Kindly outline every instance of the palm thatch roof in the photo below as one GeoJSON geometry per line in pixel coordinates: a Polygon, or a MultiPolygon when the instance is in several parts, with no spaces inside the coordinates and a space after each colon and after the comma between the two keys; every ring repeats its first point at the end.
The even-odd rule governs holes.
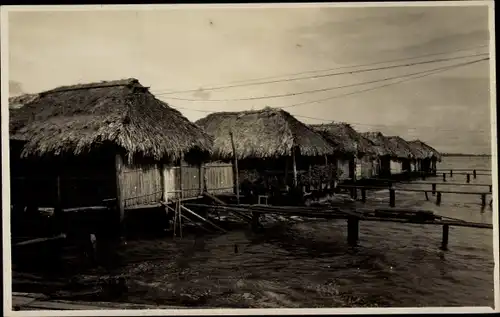
{"type": "Polygon", "coordinates": [[[422,159],[425,157],[419,152],[421,151],[414,151],[414,149],[407,141],[402,138],[398,136],[388,136],[387,138],[392,145],[394,150],[394,151],[398,153],[398,158],[422,159]]]}
{"type": "Polygon", "coordinates": [[[388,156],[392,158],[397,158],[401,159],[404,158],[408,158],[408,154],[407,151],[403,150],[399,147],[398,147],[385,136],[380,132],[365,132],[361,133],[364,137],[372,141],[380,150],[384,154],[380,156],[388,156]]]}
{"type": "Polygon", "coordinates": [[[266,108],[261,110],[253,111],[213,113],[195,122],[214,138],[214,147],[213,151],[215,156],[222,159],[228,159],[233,157],[230,133],[232,132],[236,151],[236,155],[239,159],[252,158],[269,158],[283,156],[291,156],[293,148],[297,148],[302,156],[314,156],[332,154],[335,149],[320,135],[285,111],[280,109],[266,108]]]}
{"type": "Polygon", "coordinates": [[[414,149],[420,151],[424,157],[425,158],[436,158],[441,163],[442,157],[441,153],[436,150],[432,147],[422,141],[417,139],[418,140],[413,140],[408,142],[414,149]]]}
{"type": "Polygon", "coordinates": [[[366,138],[358,132],[348,123],[337,123],[333,122],[326,124],[320,124],[310,125],[314,130],[323,135],[323,137],[332,143],[339,152],[346,153],[350,153],[358,155],[383,155],[381,148],[376,146],[372,141],[366,138]]]}
{"type": "Polygon", "coordinates": [[[18,109],[22,107],[26,104],[35,101],[38,97],[39,99],[39,94],[25,94],[21,95],[12,97],[9,98],[9,110],[11,110],[18,109]]]}
{"type": "Polygon", "coordinates": [[[60,155],[66,153],[77,155],[103,145],[114,145],[124,149],[129,159],[136,154],[160,160],[165,159],[176,160],[192,150],[211,153],[212,140],[206,133],[176,110],[156,98],[135,78],[121,80],[61,87],[41,93],[10,114],[10,139],[26,141],[22,156],[60,155]]]}

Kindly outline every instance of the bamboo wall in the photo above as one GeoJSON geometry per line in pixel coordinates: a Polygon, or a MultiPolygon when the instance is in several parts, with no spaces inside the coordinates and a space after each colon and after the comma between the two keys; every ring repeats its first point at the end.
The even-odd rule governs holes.
{"type": "Polygon", "coordinates": [[[200,196],[206,181],[207,191],[213,194],[232,193],[234,187],[232,164],[228,163],[207,164],[206,166],[193,166],[182,162],[182,166],[167,166],[154,163],[142,164],[138,165],[130,164],[124,164],[122,172],[122,198],[125,202],[125,207],[154,204],[158,203],[164,199],[194,198],[200,196]]]}
{"type": "Polygon", "coordinates": [[[235,182],[234,177],[233,168],[231,163],[209,163],[204,166],[204,171],[205,173],[207,190],[209,193],[216,194],[229,193],[233,192],[234,184],[235,182]]]}
{"type": "Polygon", "coordinates": [[[122,180],[121,189],[125,207],[140,205],[145,205],[159,202],[162,198],[162,178],[160,165],[156,164],[142,164],[138,165],[132,164],[124,164],[122,172],[123,173],[122,180]]]}

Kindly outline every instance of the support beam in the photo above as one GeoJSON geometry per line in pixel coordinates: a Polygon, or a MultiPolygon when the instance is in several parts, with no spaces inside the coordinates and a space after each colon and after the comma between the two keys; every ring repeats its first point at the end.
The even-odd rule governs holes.
{"type": "Polygon", "coordinates": [[[477,177],[477,173],[475,169],[473,171],[473,178],[476,179],[477,177]]]}
{"type": "Polygon", "coordinates": [[[190,214],[213,226],[215,228],[225,233],[226,231],[226,230],[216,225],[207,219],[206,219],[201,216],[197,214],[193,211],[182,205],[180,205],[180,208],[186,211],[190,214]]]}
{"type": "Polygon", "coordinates": [[[481,206],[484,207],[486,206],[486,194],[484,193],[482,194],[481,195],[481,206]]]}
{"type": "Polygon", "coordinates": [[[450,178],[454,177],[453,176],[453,170],[450,170],[450,178]]]}
{"type": "Polygon", "coordinates": [[[115,156],[115,169],[116,185],[116,189],[118,217],[118,225],[119,235],[122,239],[125,235],[125,207],[123,195],[123,158],[118,152],[115,156]]]}
{"type": "Polygon", "coordinates": [[[239,174],[238,161],[236,149],[234,139],[233,133],[231,131],[230,134],[231,142],[233,154],[234,167],[233,172],[234,170],[235,190],[236,197],[238,205],[240,203],[239,178],[239,174]]]}
{"type": "Polygon", "coordinates": [[[436,185],[437,187],[436,183],[432,183],[432,195],[434,196],[436,193],[436,185]]]}
{"type": "Polygon", "coordinates": [[[440,206],[441,204],[442,197],[442,193],[441,192],[437,192],[436,205],[440,206]]]}
{"type": "Polygon", "coordinates": [[[206,190],[206,189],[204,181],[204,173],[205,169],[204,164],[199,164],[199,177],[198,175],[199,181],[199,185],[200,191],[199,193],[201,197],[206,190]]]}
{"type": "Polygon", "coordinates": [[[252,230],[256,230],[260,228],[261,226],[259,219],[260,221],[260,214],[261,213],[252,211],[252,220],[251,224],[252,230]]]}
{"type": "Polygon", "coordinates": [[[446,182],[446,173],[443,173],[442,178],[443,176],[443,182],[446,182]]]}
{"type": "Polygon", "coordinates": [[[294,182],[294,186],[296,189],[298,185],[297,176],[297,169],[296,162],[295,151],[295,147],[292,147],[292,156],[293,172],[294,182]]]}
{"type": "Polygon", "coordinates": [[[359,238],[359,218],[355,217],[349,217],[347,221],[347,236],[348,244],[351,246],[356,246],[358,242],[359,238]]]}
{"type": "Polygon", "coordinates": [[[395,207],[395,190],[394,188],[390,188],[389,190],[390,198],[390,207],[395,207]]]}
{"type": "Polygon", "coordinates": [[[361,196],[362,196],[361,200],[364,204],[366,201],[366,188],[362,188],[361,191],[361,196]]]}
{"type": "Polygon", "coordinates": [[[442,239],[441,250],[445,251],[448,250],[449,232],[449,226],[450,225],[447,224],[443,225],[442,234],[442,239]]]}

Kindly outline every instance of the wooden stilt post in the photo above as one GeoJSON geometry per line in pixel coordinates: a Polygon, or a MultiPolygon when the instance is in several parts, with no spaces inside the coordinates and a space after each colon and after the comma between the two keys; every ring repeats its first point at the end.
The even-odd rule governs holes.
{"type": "Polygon", "coordinates": [[[433,183],[432,186],[432,195],[434,196],[436,192],[436,183],[433,183]]]}
{"type": "Polygon", "coordinates": [[[442,235],[442,239],[441,250],[445,251],[448,250],[449,232],[449,226],[450,225],[447,224],[443,225],[442,235]]]}
{"type": "Polygon", "coordinates": [[[489,192],[492,193],[492,185],[489,185],[489,192]]]}
{"type": "Polygon", "coordinates": [[[467,173],[466,178],[466,183],[470,183],[470,174],[467,173]]]}
{"type": "Polygon", "coordinates": [[[484,207],[486,206],[486,194],[484,193],[482,194],[481,195],[481,206],[484,207]]]}
{"type": "Polygon", "coordinates": [[[395,207],[395,189],[391,187],[389,190],[390,194],[390,207],[395,207]]]}
{"type": "Polygon", "coordinates": [[[56,221],[57,230],[61,232],[58,233],[64,232],[62,217],[62,206],[61,185],[61,180],[60,171],[58,171],[56,178],[56,200],[55,204],[54,213],[56,221]]]}
{"type": "Polygon", "coordinates": [[[292,160],[293,168],[294,186],[296,188],[298,186],[297,175],[296,158],[295,155],[295,149],[293,146],[292,151],[292,160]]]}
{"type": "Polygon", "coordinates": [[[309,164],[308,169],[308,181],[307,190],[309,193],[312,189],[312,168],[311,164],[309,164]]]}
{"type": "Polygon", "coordinates": [[[199,177],[198,175],[199,181],[199,185],[200,193],[199,191],[200,196],[204,194],[203,193],[207,190],[204,187],[203,174],[204,176],[204,166],[205,165],[201,164],[199,166],[199,177]]]}
{"type": "Polygon", "coordinates": [[[231,132],[230,131],[231,143],[233,152],[234,166],[235,192],[238,206],[240,202],[239,196],[240,194],[239,187],[239,174],[238,161],[235,144],[234,141],[233,133],[231,132]]]}
{"type": "Polygon", "coordinates": [[[454,177],[453,176],[453,170],[450,170],[450,178],[454,177]]]}
{"type": "Polygon", "coordinates": [[[356,246],[358,242],[359,238],[359,218],[355,217],[349,217],[347,221],[348,230],[347,235],[348,244],[351,246],[356,246]]]}
{"type": "Polygon", "coordinates": [[[259,217],[260,219],[260,213],[256,212],[252,212],[252,230],[255,230],[259,228],[260,226],[259,217]]]}
{"type": "Polygon", "coordinates": [[[446,182],[446,173],[443,173],[443,182],[446,182]]]}
{"type": "Polygon", "coordinates": [[[425,197],[428,202],[429,199],[427,190],[425,193],[425,197]]]}
{"type": "Polygon", "coordinates": [[[361,199],[364,204],[366,201],[366,188],[362,188],[361,191],[361,193],[362,199],[361,199]]]}
{"type": "Polygon", "coordinates": [[[180,189],[180,193],[178,201],[178,213],[179,229],[179,233],[181,240],[182,238],[182,212],[181,207],[184,194],[183,173],[183,168],[182,170],[184,158],[182,157],[180,161],[179,168],[180,189]]]}
{"type": "Polygon", "coordinates": [[[289,188],[288,176],[289,168],[289,161],[287,157],[285,157],[285,164],[284,181],[285,185],[287,192],[289,188]]]}
{"type": "Polygon", "coordinates": [[[476,179],[477,178],[477,174],[475,168],[473,171],[473,178],[476,179]]]}
{"type": "Polygon", "coordinates": [[[115,154],[115,167],[116,189],[118,217],[118,232],[120,239],[123,239],[125,235],[125,227],[124,229],[125,221],[125,208],[122,189],[123,185],[123,159],[120,153],[115,154]]]}
{"type": "Polygon", "coordinates": [[[436,205],[439,205],[437,206],[441,205],[442,195],[442,193],[441,192],[437,192],[436,205]]]}

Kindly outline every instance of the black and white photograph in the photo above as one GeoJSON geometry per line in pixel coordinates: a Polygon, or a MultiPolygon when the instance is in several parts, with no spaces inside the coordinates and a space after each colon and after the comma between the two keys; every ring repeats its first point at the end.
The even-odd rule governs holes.
{"type": "Polygon", "coordinates": [[[492,312],[498,308],[498,198],[494,12],[493,1],[429,1],[421,2],[254,4],[1,6],[3,304],[5,316],[129,315],[132,310],[141,315],[266,314],[424,312],[492,312]]]}

